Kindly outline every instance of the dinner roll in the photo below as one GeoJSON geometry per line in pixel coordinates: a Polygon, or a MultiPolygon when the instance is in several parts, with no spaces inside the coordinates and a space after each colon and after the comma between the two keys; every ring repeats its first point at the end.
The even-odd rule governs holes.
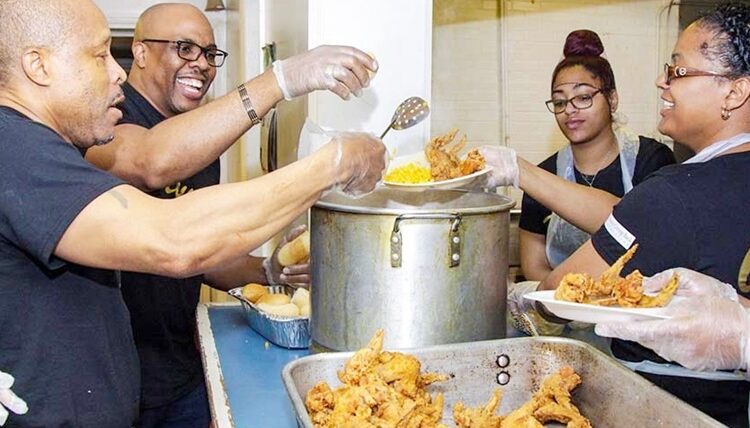
{"type": "Polygon", "coordinates": [[[297,288],[294,293],[291,299],[291,303],[293,303],[299,307],[310,304],[310,300],[309,291],[303,288],[297,288]]]}
{"type": "Polygon", "coordinates": [[[311,308],[309,303],[298,307],[300,308],[299,309],[299,314],[300,316],[309,317],[310,315],[311,308]]]}
{"type": "Polygon", "coordinates": [[[291,303],[276,305],[264,303],[260,303],[257,305],[260,310],[269,314],[283,316],[299,316],[300,312],[298,307],[291,303]]]}
{"type": "Polygon", "coordinates": [[[279,263],[283,266],[288,266],[300,263],[309,257],[310,245],[310,236],[309,231],[306,230],[296,238],[282,247],[279,251],[278,258],[279,263]]]}
{"type": "Polygon", "coordinates": [[[242,288],[241,291],[242,296],[249,301],[254,303],[258,301],[261,296],[268,294],[266,287],[260,284],[254,283],[249,283],[242,288]]]}
{"type": "Polygon", "coordinates": [[[259,304],[278,305],[290,304],[290,297],[285,294],[280,293],[278,294],[266,294],[260,297],[255,303],[259,304]]]}

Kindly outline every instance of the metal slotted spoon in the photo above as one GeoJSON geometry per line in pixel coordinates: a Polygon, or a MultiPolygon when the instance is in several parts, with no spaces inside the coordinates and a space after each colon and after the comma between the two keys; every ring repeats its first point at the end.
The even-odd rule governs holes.
{"type": "Polygon", "coordinates": [[[421,122],[429,115],[430,111],[427,101],[419,97],[410,97],[401,103],[397,108],[390,123],[383,133],[381,134],[380,139],[383,139],[386,134],[392,129],[401,130],[409,128],[421,122]]]}

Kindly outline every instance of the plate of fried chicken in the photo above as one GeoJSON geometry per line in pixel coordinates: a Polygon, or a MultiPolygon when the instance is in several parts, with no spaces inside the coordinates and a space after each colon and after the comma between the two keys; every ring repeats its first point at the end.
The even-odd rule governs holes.
{"type": "Polygon", "coordinates": [[[537,291],[525,294],[524,298],[540,302],[552,313],[565,319],[590,323],[631,321],[649,319],[670,319],[668,306],[682,298],[674,295],[678,286],[678,278],[675,274],[666,285],[656,294],[646,294],[642,287],[643,275],[636,269],[623,278],[620,274],[625,265],[632,257],[638,248],[637,243],[596,279],[585,273],[569,273],[564,276],[556,290],[537,291]]]}
{"type": "Polygon", "coordinates": [[[467,143],[465,134],[457,143],[454,141],[458,133],[458,129],[453,129],[446,134],[432,138],[423,151],[393,159],[383,182],[387,186],[409,191],[422,191],[428,189],[451,189],[472,187],[474,181],[491,171],[491,167],[486,165],[484,158],[476,148],[463,155],[461,154],[467,143]]]}

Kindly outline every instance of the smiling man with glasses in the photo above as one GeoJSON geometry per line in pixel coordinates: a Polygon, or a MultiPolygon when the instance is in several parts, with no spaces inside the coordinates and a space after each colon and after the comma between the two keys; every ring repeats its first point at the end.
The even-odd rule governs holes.
{"type": "MultiPolygon", "coordinates": [[[[377,71],[377,64],[370,56],[354,48],[339,46],[325,46],[275,63],[273,69],[240,85],[237,89],[203,106],[205,95],[228,54],[216,46],[213,30],[203,13],[192,5],[171,3],[153,6],[142,14],[136,26],[132,48],[134,59],[128,81],[122,86],[127,100],[122,104],[123,118],[115,129],[115,139],[110,144],[90,149],[85,156],[94,164],[161,199],[173,199],[219,183],[220,171],[219,156],[278,102],[321,89],[330,90],[343,98],[359,93],[369,84],[370,72],[377,71]]],[[[221,270],[209,274],[182,279],[146,274],[122,272],[122,293],[131,315],[133,334],[140,355],[142,379],[140,427],[207,427],[210,419],[200,357],[193,341],[195,331],[194,316],[202,282],[224,291],[251,282],[309,284],[308,264],[281,267],[274,255],[266,259],[247,256],[221,270]]],[[[275,195],[282,199],[288,189],[306,178],[283,168],[262,178],[258,193],[273,187],[275,195]]],[[[341,138],[357,142],[357,150],[367,151],[374,138],[364,134],[352,134],[341,138]]],[[[256,209],[272,220],[273,215],[261,205],[256,209]]],[[[285,239],[291,239],[302,230],[293,229],[285,239]]]]}

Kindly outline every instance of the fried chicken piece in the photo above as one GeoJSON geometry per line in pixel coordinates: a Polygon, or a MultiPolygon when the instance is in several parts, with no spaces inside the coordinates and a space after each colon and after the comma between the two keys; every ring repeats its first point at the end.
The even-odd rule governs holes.
{"type": "Polygon", "coordinates": [[[425,148],[425,155],[431,167],[431,175],[434,181],[439,181],[451,179],[467,175],[482,169],[485,165],[485,160],[476,148],[469,152],[466,159],[461,160],[457,154],[466,146],[466,136],[464,135],[459,142],[451,146],[458,131],[456,127],[446,134],[432,138],[425,148]]]}
{"type": "Polygon", "coordinates": [[[523,405],[504,417],[500,426],[500,428],[543,428],[543,424],[538,421],[534,416],[534,412],[539,405],[537,398],[533,397],[523,405]]]}
{"type": "Polygon", "coordinates": [[[327,426],[335,404],[333,393],[326,382],[319,382],[306,394],[305,405],[311,417],[313,423],[317,426],[327,426]]]}
{"type": "Polygon", "coordinates": [[[347,362],[338,375],[343,385],[333,390],[324,382],[315,385],[306,396],[305,404],[315,427],[337,428],[344,427],[409,428],[431,428],[440,427],[444,400],[439,394],[434,402],[424,387],[429,384],[441,380],[447,379],[447,376],[431,373],[421,374],[421,363],[415,357],[400,353],[382,351],[383,339],[383,331],[379,329],[365,348],[359,350],[347,362]]]}
{"type": "Polygon", "coordinates": [[[469,175],[477,171],[479,171],[485,167],[485,161],[484,157],[480,154],[478,149],[472,149],[467,155],[465,159],[461,161],[459,167],[461,176],[469,175]]]}
{"type": "Polygon", "coordinates": [[[338,372],[338,376],[340,381],[345,384],[357,385],[359,380],[378,360],[378,356],[382,348],[384,337],[384,330],[378,329],[365,348],[359,349],[345,365],[343,370],[338,372]]]}
{"type": "Polygon", "coordinates": [[[580,378],[571,367],[565,366],[556,373],[546,378],[543,382],[538,392],[522,406],[509,414],[502,421],[501,428],[542,427],[544,423],[551,421],[566,423],[569,428],[591,428],[590,423],[571,402],[571,391],[577,387],[581,382],[580,378]]]}
{"type": "Polygon", "coordinates": [[[502,393],[500,389],[496,389],[489,401],[484,407],[472,408],[466,408],[462,402],[456,403],[453,408],[453,418],[458,428],[500,428],[503,417],[494,414],[501,401],[502,393]]]}
{"type": "Polygon", "coordinates": [[[593,280],[588,274],[582,273],[567,273],[562,279],[558,287],[555,291],[554,299],[582,303],[586,298],[587,290],[592,288],[593,280]]]}
{"type": "Polygon", "coordinates": [[[662,307],[669,303],[678,288],[679,279],[677,274],[673,274],[669,281],[656,296],[643,295],[638,304],[638,307],[649,308],[658,307],[662,307]]]}
{"type": "Polygon", "coordinates": [[[631,259],[638,247],[638,244],[635,244],[613,264],[601,274],[598,280],[599,284],[598,288],[601,290],[601,294],[605,294],[608,295],[612,293],[612,290],[615,284],[621,280],[620,274],[626,263],[631,259]]]}
{"type": "Polygon", "coordinates": [[[642,285],[643,277],[641,273],[637,270],[634,270],[633,272],[624,278],[620,278],[620,280],[613,285],[612,293],[620,307],[634,307],[639,306],[639,302],[643,297],[642,285]]]}

